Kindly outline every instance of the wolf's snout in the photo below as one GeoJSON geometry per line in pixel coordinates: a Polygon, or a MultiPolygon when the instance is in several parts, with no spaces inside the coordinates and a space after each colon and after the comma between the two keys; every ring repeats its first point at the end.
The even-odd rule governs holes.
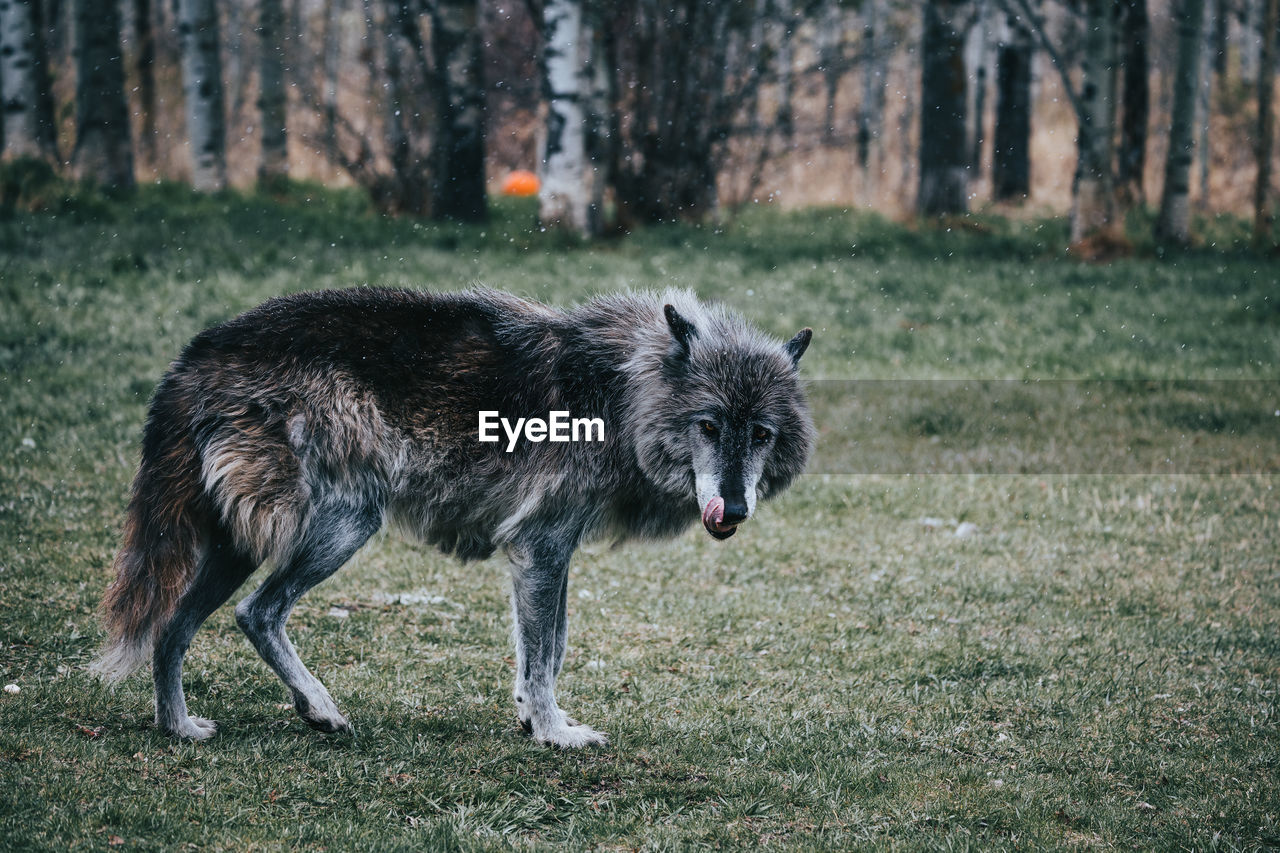
{"type": "Polygon", "coordinates": [[[705,528],[714,538],[722,540],[726,539],[736,531],[736,525],[746,517],[745,511],[739,516],[731,518],[726,511],[726,504],[722,497],[717,496],[712,498],[703,510],[702,519],[705,528]]]}
{"type": "Polygon", "coordinates": [[[747,519],[748,515],[748,510],[744,501],[728,501],[724,503],[722,523],[730,525],[736,525],[747,519]]]}

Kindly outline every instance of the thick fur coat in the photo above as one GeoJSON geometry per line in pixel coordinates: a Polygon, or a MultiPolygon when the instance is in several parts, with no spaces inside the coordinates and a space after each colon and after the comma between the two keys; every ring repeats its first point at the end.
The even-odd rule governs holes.
{"type": "Polygon", "coordinates": [[[167,372],[153,396],[122,544],[102,607],[110,637],[99,670],[120,678],[150,658],[154,667],[157,724],[177,737],[203,738],[217,730],[211,721],[188,715],[181,687],[182,658],[198,626],[265,560],[276,570],[235,608],[238,623],[289,688],[302,718],[324,731],[350,730],[327,691],[302,664],[283,630],[289,612],[302,594],[338,569],[387,519],[414,537],[465,559],[481,559],[503,548],[512,560],[517,665],[515,698],[520,721],[540,740],[565,747],[604,742],[603,735],[566,717],[556,704],[553,687],[565,654],[567,562],[580,543],[594,538],[671,537],[701,518],[709,534],[726,539],[763,499],[781,492],[804,467],[815,435],[796,369],[811,335],[807,329],[785,344],[769,339],[734,315],[683,292],[607,296],[565,312],[489,289],[446,294],[367,288],[280,297],[195,337],[167,372]],[[520,442],[514,450],[478,440],[478,413],[489,409],[509,419],[543,417],[556,410],[604,421],[603,442],[520,442]]]}

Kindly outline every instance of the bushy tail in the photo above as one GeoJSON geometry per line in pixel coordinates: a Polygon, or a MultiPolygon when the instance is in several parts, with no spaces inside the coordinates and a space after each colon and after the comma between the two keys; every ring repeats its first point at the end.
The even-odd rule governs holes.
{"type": "Polygon", "coordinates": [[[169,623],[179,599],[191,582],[200,555],[208,518],[202,494],[199,454],[185,430],[176,435],[162,435],[163,420],[154,408],[144,436],[142,462],[136,477],[124,527],[122,546],[114,561],[115,579],[107,589],[100,609],[109,640],[91,670],[111,681],[119,681],[147,662],[159,634],[169,623]]]}

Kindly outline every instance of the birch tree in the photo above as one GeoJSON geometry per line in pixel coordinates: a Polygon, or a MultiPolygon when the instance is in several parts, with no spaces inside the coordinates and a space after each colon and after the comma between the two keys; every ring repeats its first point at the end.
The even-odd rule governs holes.
{"type": "Polygon", "coordinates": [[[985,135],[985,123],[990,27],[990,12],[988,0],[976,0],[977,9],[975,17],[975,25],[970,27],[965,48],[965,65],[973,82],[966,104],[966,109],[969,113],[970,130],[969,135],[969,161],[970,169],[968,180],[976,180],[981,176],[985,135]]]}
{"type": "Polygon", "coordinates": [[[543,7],[543,38],[542,65],[543,87],[548,109],[541,163],[542,174],[539,195],[539,218],[546,226],[564,228],[585,237],[597,235],[601,228],[600,205],[602,184],[598,173],[599,165],[589,157],[592,131],[599,119],[589,113],[594,76],[591,52],[596,43],[581,0],[548,0],[543,7]]]}
{"type": "Polygon", "coordinates": [[[4,147],[3,152],[6,158],[35,157],[51,161],[57,161],[53,124],[44,115],[40,104],[49,97],[49,82],[44,57],[40,20],[39,0],[0,0],[0,94],[3,100],[4,147]]]}
{"type": "Polygon", "coordinates": [[[192,164],[192,184],[198,191],[219,191],[226,187],[224,95],[219,47],[219,25],[215,0],[177,0],[180,50],[185,119],[192,164]]]}
{"type": "Polygon", "coordinates": [[[1000,0],[1007,10],[1025,17],[1038,44],[1052,60],[1077,119],[1077,166],[1073,177],[1070,222],[1070,238],[1073,243],[1112,226],[1116,218],[1116,197],[1113,170],[1117,75],[1119,43],[1115,0],[1083,0],[1084,35],[1080,78],[1078,82],[1073,77],[1073,70],[1048,36],[1044,22],[1032,8],[1030,0],[1000,0]]]}
{"type": "Polygon", "coordinates": [[[994,199],[1003,201],[1026,198],[1030,192],[1030,148],[1032,100],[1032,72],[1033,44],[1026,20],[1019,15],[1008,14],[997,53],[997,92],[992,175],[994,199]]]}
{"type": "Polygon", "coordinates": [[[916,209],[921,216],[934,216],[967,211],[967,168],[969,164],[966,121],[967,79],[964,58],[965,33],[970,9],[964,0],[929,0],[924,9],[924,31],[922,48],[921,119],[919,154],[920,174],[916,209]]]}
{"type": "Polygon", "coordinates": [[[430,181],[432,218],[481,223],[488,217],[484,157],[484,124],[485,96],[476,0],[435,0],[430,7],[435,78],[436,122],[432,144],[430,181]]]}
{"type": "Polygon", "coordinates": [[[103,3],[98,0],[75,0],[77,70],[76,111],[77,138],[72,160],[73,172],[78,179],[92,181],[105,188],[116,190],[130,190],[135,186],[132,149],[125,96],[119,9],[116,2],[103,3]]]}
{"type": "Polygon", "coordinates": [[[258,106],[260,114],[261,138],[261,151],[258,169],[258,181],[265,184],[273,184],[287,179],[289,171],[288,154],[287,107],[284,67],[284,12],[281,0],[258,0],[260,65],[258,106]]]}
{"type": "Polygon", "coordinates": [[[1169,134],[1169,143],[1160,210],[1156,228],[1156,238],[1163,242],[1187,244],[1190,237],[1190,208],[1189,193],[1190,171],[1193,154],[1193,134],[1195,119],[1197,86],[1204,15],[1204,0],[1182,0],[1178,16],[1178,51],[1169,134]]]}
{"type": "Polygon", "coordinates": [[[1116,21],[1112,0],[1085,0],[1085,28],[1082,78],[1078,97],[1077,166],[1073,179],[1073,200],[1070,225],[1072,243],[1112,226],[1117,215],[1112,166],[1114,150],[1114,129],[1116,110],[1116,73],[1118,46],[1116,21]]]}

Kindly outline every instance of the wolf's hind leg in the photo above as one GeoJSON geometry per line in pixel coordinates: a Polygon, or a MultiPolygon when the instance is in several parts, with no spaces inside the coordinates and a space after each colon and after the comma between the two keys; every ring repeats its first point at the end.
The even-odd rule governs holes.
{"type": "Polygon", "coordinates": [[[514,695],[521,724],[540,742],[563,748],[608,744],[606,735],[567,717],[558,706],[554,695],[556,682],[565,654],[567,629],[566,608],[569,553],[566,549],[544,547],[512,551],[514,633],[516,649],[516,682],[514,695]]]}
{"type": "Polygon", "coordinates": [[[312,509],[305,532],[290,555],[257,589],[238,604],[235,611],[237,621],[261,656],[291,691],[296,709],[304,721],[320,731],[350,733],[352,729],[325,687],[303,664],[284,630],[288,616],[302,595],[340,569],[382,525],[381,505],[330,500],[318,504],[312,509]]]}
{"type": "Polygon", "coordinates": [[[248,555],[235,548],[229,536],[218,530],[206,549],[193,581],[180,600],[174,615],[159,637],[153,652],[153,670],[157,726],[166,733],[181,738],[199,740],[210,737],[217,732],[217,725],[213,721],[189,715],[182,687],[182,667],[185,654],[195,633],[212,612],[225,602],[253,572],[257,566],[248,555]]]}

